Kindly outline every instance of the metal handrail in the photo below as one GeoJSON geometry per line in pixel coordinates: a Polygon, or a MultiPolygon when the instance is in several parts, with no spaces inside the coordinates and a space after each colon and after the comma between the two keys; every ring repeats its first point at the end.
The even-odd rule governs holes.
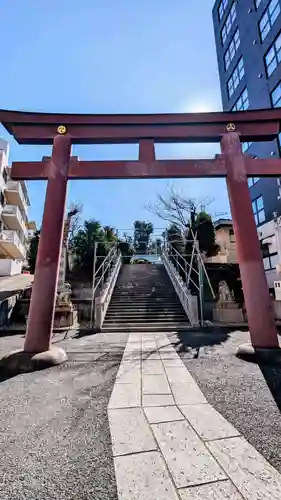
{"type": "Polygon", "coordinates": [[[186,285],[177,271],[174,265],[170,259],[166,251],[164,250],[161,257],[163,263],[170,278],[175,290],[190,321],[191,325],[195,325],[198,324],[197,313],[194,318],[194,311],[192,307],[191,300],[192,302],[192,297],[186,285]]]}
{"type": "Polygon", "coordinates": [[[101,282],[103,287],[104,283],[104,278],[106,274],[107,269],[110,267],[113,262],[115,257],[117,257],[118,253],[117,247],[113,247],[108,254],[104,260],[100,265],[96,271],[94,275],[94,284],[95,282],[95,278],[98,277],[98,272],[99,274],[100,269],[102,269],[102,272],[99,279],[96,284],[96,285],[93,286],[93,293],[94,295],[96,291],[100,284],[101,282]]]}
{"type": "Polygon", "coordinates": [[[105,278],[107,270],[112,267],[112,263],[117,261],[118,255],[118,250],[117,245],[114,245],[98,268],[96,270],[96,262],[97,256],[96,252],[97,248],[97,242],[94,242],[94,248],[93,269],[92,288],[91,311],[91,327],[93,326],[95,305],[96,292],[100,284],[103,290],[104,283],[108,281],[108,278],[105,282],[105,278]],[[100,275],[96,283],[99,273],[100,275]],[[101,275],[100,273],[101,269],[101,275]]]}

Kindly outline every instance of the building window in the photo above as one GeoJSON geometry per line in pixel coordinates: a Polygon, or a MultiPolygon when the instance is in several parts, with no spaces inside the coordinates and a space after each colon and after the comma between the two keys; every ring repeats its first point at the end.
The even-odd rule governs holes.
{"type": "Polygon", "coordinates": [[[278,84],[272,92],[271,95],[272,106],[275,108],[277,107],[281,107],[281,82],[278,83],[278,84]]]}
{"type": "Polygon", "coordinates": [[[221,34],[222,44],[224,45],[225,42],[233,24],[236,18],[236,11],[235,2],[233,2],[232,6],[224,24],[222,28],[221,34]]]}
{"type": "Polygon", "coordinates": [[[265,63],[268,77],[272,74],[281,60],[281,31],[278,36],[272,45],[269,49],[265,56],[265,63]]]}
{"type": "Polygon", "coordinates": [[[258,182],[260,178],[258,177],[254,177],[252,178],[248,178],[248,186],[251,187],[256,183],[258,182]]]}
{"type": "Polygon", "coordinates": [[[278,253],[272,253],[274,254],[269,254],[264,257],[263,260],[264,268],[266,271],[275,269],[277,265],[279,262],[278,253]]]}
{"type": "Polygon", "coordinates": [[[245,73],[244,68],[243,58],[241,57],[238,63],[234,69],[231,76],[227,82],[227,86],[229,98],[231,98],[231,97],[242,79],[245,73]]]}
{"type": "Polygon", "coordinates": [[[256,224],[257,226],[261,224],[265,221],[265,215],[263,198],[264,197],[260,196],[253,201],[252,202],[252,206],[256,224]]]}
{"type": "Polygon", "coordinates": [[[267,35],[270,31],[281,10],[280,7],[280,0],[271,0],[262,17],[259,22],[259,28],[262,42],[266,37],[267,35]]]}
{"type": "Polygon", "coordinates": [[[231,110],[232,111],[244,111],[248,109],[249,107],[249,101],[247,88],[245,88],[241,94],[231,110]]]}
{"type": "Polygon", "coordinates": [[[222,18],[227,6],[228,2],[228,0],[221,0],[220,4],[219,5],[218,10],[219,20],[221,21],[222,18]]]}
{"type": "Polygon", "coordinates": [[[227,70],[237,51],[240,45],[240,41],[239,30],[237,29],[230,43],[228,48],[225,53],[224,58],[225,70],[227,70]]]}

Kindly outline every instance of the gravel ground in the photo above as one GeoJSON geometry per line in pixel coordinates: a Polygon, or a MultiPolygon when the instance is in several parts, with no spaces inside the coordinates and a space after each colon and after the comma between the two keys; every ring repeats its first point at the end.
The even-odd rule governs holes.
{"type": "Polygon", "coordinates": [[[221,331],[210,332],[187,332],[172,336],[171,339],[185,364],[197,382],[209,402],[244,435],[247,440],[281,473],[281,367],[274,367],[267,365],[258,365],[238,359],[235,355],[237,347],[242,343],[249,341],[249,332],[226,332],[221,331]]]}
{"type": "MultiPolygon", "coordinates": [[[[0,444],[1,460],[0,493],[1,499],[22,500],[28,499],[61,500],[117,500],[116,487],[107,414],[107,407],[126,340],[126,334],[112,337],[103,334],[77,339],[62,340],[62,336],[56,336],[55,341],[69,352],[69,362],[43,371],[20,375],[0,383],[0,444]]],[[[23,341],[21,335],[0,338],[0,353],[21,347],[23,341]]]]}

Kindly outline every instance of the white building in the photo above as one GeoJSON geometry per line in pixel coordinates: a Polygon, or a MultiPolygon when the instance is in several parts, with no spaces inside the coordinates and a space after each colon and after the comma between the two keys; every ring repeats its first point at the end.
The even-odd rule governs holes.
{"type": "Polygon", "coordinates": [[[25,182],[18,182],[10,180],[10,170],[8,166],[9,144],[0,138],[0,276],[8,276],[21,273],[23,263],[26,257],[26,252],[28,241],[27,221],[28,207],[30,205],[25,182]]]}

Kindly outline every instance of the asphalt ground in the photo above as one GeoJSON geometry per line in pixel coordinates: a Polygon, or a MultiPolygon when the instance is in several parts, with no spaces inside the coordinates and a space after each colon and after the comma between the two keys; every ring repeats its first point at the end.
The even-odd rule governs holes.
{"type": "MultiPolygon", "coordinates": [[[[116,484],[112,456],[112,450],[107,415],[107,407],[127,337],[119,334],[108,336],[100,334],[81,338],[62,340],[63,336],[56,336],[54,341],[69,351],[69,361],[62,365],[45,370],[16,376],[0,382],[0,451],[1,455],[0,490],[0,499],[23,500],[27,499],[62,500],[117,500],[116,484]]],[[[23,340],[22,335],[0,338],[0,355],[22,346],[23,340]]]]}
{"type": "Polygon", "coordinates": [[[193,376],[210,404],[238,429],[245,438],[281,473],[281,367],[250,363],[237,358],[235,354],[237,347],[242,343],[249,341],[249,332],[235,332],[228,330],[216,329],[203,331],[183,332],[170,336],[171,340],[186,366],[193,376]]]}

